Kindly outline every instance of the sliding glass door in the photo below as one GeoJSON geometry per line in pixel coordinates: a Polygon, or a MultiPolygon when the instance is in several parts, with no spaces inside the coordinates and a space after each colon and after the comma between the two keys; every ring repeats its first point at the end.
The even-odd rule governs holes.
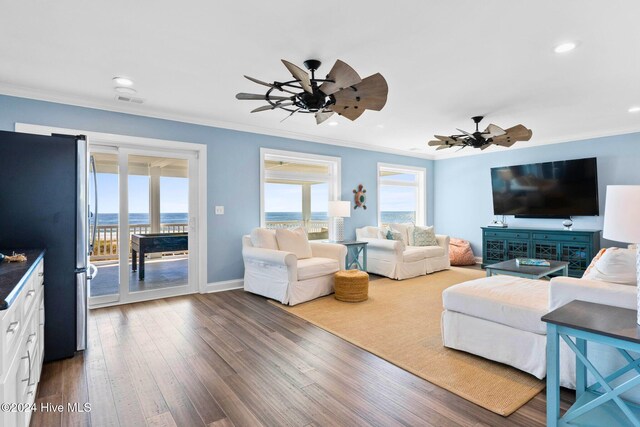
{"type": "Polygon", "coordinates": [[[167,297],[193,292],[198,286],[192,278],[197,277],[197,235],[196,231],[197,217],[197,165],[195,155],[188,152],[162,152],[145,149],[118,148],[106,153],[105,148],[94,147],[92,154],[96,161],[98,200],[97,243],[91,256],[91,262],[97,265],[98,273],[90,286],[90,306],[97,306],[167,297]]]}

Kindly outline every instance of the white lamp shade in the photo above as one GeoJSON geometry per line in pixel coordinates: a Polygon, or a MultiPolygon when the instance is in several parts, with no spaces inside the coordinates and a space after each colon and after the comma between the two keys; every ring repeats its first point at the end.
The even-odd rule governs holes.
{"type": "Polygon", "coordinates": [[[349,201],[328,201],[328,217],[350,217],[351,208],[349,201]]]}
{"type": "Polygon", "coordinates": [[[603,233],[603,237],[610,240],[628,243],[640,243],[640,185],[612,185],[607,187],[603,233]]]}

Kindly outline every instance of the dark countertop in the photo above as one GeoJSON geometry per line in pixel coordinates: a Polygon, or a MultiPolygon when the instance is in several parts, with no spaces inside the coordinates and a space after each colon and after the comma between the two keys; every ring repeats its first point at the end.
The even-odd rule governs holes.
{"type": "Polygon", "coordinates": [[[545,322],[568,327],[602,335],[635,343],[640,343],[640,327],[637,323],[637,311],[623,308],[575,300],[543,316],[541,320],[545,322]]]}
{"type": "MultiPolygon", "coordinates": [[[[8,263],[4,262],[0,263],[0,310],[4,310],[8,308],[22,289],[26,281],[25,279],[32,273],[38,261],[43,258],[45,251],[41,249],[14,250],[16,253],[24,253],[28,261],[21,263],[8,263]]],[[[9,249],[0,249],[0,253],[7,255],[13,255],[13,250],[9,249]]]]}

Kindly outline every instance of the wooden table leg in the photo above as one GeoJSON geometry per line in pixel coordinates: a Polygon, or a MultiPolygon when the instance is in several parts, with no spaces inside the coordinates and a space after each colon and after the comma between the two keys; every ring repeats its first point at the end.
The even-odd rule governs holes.
{"type": "Polygon", "coordinates": [[[144,261],[145,263],[145,256],[144,252],[141,251],[139,255],[139,269],[138,273],[139,277],[139,280],[144,280],[145,272],[144,261]]]}

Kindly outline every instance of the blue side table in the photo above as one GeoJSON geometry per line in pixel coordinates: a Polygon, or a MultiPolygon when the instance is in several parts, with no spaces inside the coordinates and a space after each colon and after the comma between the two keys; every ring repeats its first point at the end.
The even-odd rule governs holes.
{"type": "Polygon", "coordinates": [[[367,248],[368,242],[357,241],[353,240],[337,241],[326,240],[322,242],[341,244],[347,247],[347,253],[345,261],[345,269],[348,270],[354,268],[367,272],[367,248]],[[362,263],[359,259],[362,254],[362,263]]]}
{"type": "Polygon", "coordinates": [[[579,301],[573,301],[541,317],[547,324],[547,426],[578,426],[582,425],[611,427],[618,426],[633,426],[640,427],[640,407],[619,397],[620,394],[640,385],[640,360],[630,355],[629,351],[640,353],[640,328],[637,324],[637,311],[610,306],[579,301]],[[576,403],[560,418],[559,397],[559,359],[560,339],[566,342],[569,347],[576,355],[576,403]],[[605,377],[594,366],[587,356],[587,341],[607,345],[617,349],[628,364],[605,377]],[[635,372],[635,376],[616,386],[610,385],[612,381],[630,372],[635,372]],[[597,380],[593,385],[587,387],[587,371],[597,380]],[[570,337],[576,338],[574,342],[570,337]]]}

